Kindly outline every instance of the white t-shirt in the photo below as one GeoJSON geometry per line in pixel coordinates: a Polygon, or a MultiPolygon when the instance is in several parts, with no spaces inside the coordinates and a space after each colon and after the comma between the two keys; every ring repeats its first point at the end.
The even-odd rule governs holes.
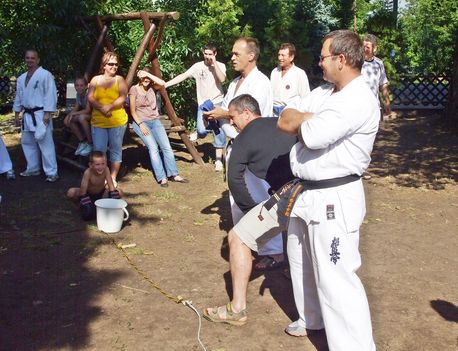
{"type": "Polygon", "coordinates": [[[378,102],[361,75],[346,85],[341,91],[334,93],[334,85],[330,84],[324,85],[315,89],[296,106],[291,106],[302,112],[310,112],[314,113],[312,118],[302,123],[300,130],[303,142],[299,142],[293,146],[290,155],[291,170],[295,176],[306,180],[320,180],[341,177],[353,174],[361,175],[368,166],[371,160],[370,155],[379,125],[379,113],[378,102]]]}
{"type": "MultiPolygon", "coordinates": [[[[272,117],[273,113],[273,98],[269,78],[255,67],[242,82],[237,91],[235,89],[240,78],[240,76],[234,79],[230,84],[221,106],[224,110],[228,110],[228,106],[231,100],[236,97],[243,94],[248,94],[257,100],[260,108],[261,115],[264,117],[272,117]]],[[[235,138],[238,134],[234,127],[230,125],[227,120],[220,120],[221,126],[226,135],[230,138],[235,138]]]]}
{"type": "Polygon", "coordinates": [[[388,80],[386,74],[384,65],[382,60],[374,56],[373,60],[369,61],[364,61],[361,71],[362,75],[374,94],[378,100],[379,94],[379,90],[383,85],[388,83],[388,80]]]}
{"type": "Polygon", "coordinates": [[[293,64],[293,66],[288,70],[284,76],[282,76],[282,71],[280,67],[274,68],[271,73],[270,78],[273,94],[273,102],[274,106],[285,106],[305,97],[310,91],[308,79],[305,71],[301,69],[293,64]]]}
{"type": "MultiPolygon", "coordinates": [[[[218,81],[210,67],[205,64],[204,61],[196,63],[187,70],[186,73],[188,76],[192,76],[196,81],[196,85],[197,99],[199,106],[206,100],[211,100],[215,104],[219,104],[223,99],[224,94],[221,82],[218,81]]],[[[225,75],[226,72],[226,67],[223,63],[216,61],[216,63],[220,69],[225,75]]]]}

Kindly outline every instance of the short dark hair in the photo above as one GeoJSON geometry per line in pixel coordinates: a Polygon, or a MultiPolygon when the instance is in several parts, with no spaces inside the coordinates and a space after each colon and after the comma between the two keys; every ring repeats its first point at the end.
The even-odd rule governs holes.
{"type": "Polygon", "coordinates": [[[87,79],[83,76],[77,76],[75,79],[75,84],[77,80],[82,80],[86,86],[88,83],[87,79]]]}
{"type": "Polygon", "coordinates": [[[261,114],[259,105],[256,99],[250,95],[248,94],[242,94],[232,99],[229,104],[228,107],[233,106],[239,113],[243,112],[244,109],[247,109],[253,113],[260,116],[261,114]]]}
{"type": "Polygon", "coordinates": [[[324,37],[323,42],[330,38],[331,40],[329,48],[331,54],[336,55],[343,54],[345,57],[348,63],[352,68],[356,68],[360,70],[364,62],[364,54],[363,43],[360,37],[355,33],[349,30],[338,30],[331,32],[324,37]]]}
{"type": "Polygon", "coordinates": [[[279,50],[281,50],[288,49],[289,51],[290,57],[291,55],[295,56],[296,54],[296,49],[294,45],[295,44],[289,43],[282,43],[280,46],[279,50]]]}
{"type": "Polygon", "coordinates": [[[373,47],[377,46],[377,44],[378,40],[376,36],[372,34],[366,34],[364,37],[363,41],[371,42],[373,47]]]}
{"type": "Polygon", "coordinates": [[[258,40],[256,38],[248,37],[241,37],[236,40],[236,42],[243,41],[245,41],[247,45],[248,51],[249,52],[254,53],[255,57],[255,59],[256,61],[259,57],[260,52],[260,48],[258,40]]]}
{"type": "Polygon", "coordinates": [[[96,151],[92,151],[89,156],[89,162],[91,162],[92,163],[95,158],[102,158],[106,160],[106,155],[105,153],[101,151],[95,150],[96,151]]]}
{"type": "Polygon", "coordinates": [[[217,51],[217,49],[215,45],[211,44],[207,44],[203,47],[202,51],[209,50],[210,50],[214,53],[218,52],[217,51]]]}
{"type": "Polygon", "coordinates": [[[32,52],[36,54],[37,58],[40,58],[39,54],[37,50],[33,48],[29,48],[25,50],[25,54],[27,54],[27,52],[32,52]]]}

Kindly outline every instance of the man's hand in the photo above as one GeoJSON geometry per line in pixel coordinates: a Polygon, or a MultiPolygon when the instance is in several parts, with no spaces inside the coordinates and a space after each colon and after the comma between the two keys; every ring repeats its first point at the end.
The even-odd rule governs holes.
{"type": "Polygon", "coordinates": [[[224,119],[229,117],[228,112],[219,106],[217,106],[212,110],[207,112],[203,112],[203,116],[208,120],[213,120],[224,119]]]}
{"type": "Polygon", "coordinates": [[[43,123],[47,125],[49,123],[51,115],[49,112],[44,112],[43,121],[43,123]]]}
{"type": "Polygon", "coordinates": [[[15,124],[15,127],[20,127],[20,124],[19,113],[15,113],[15,122],[14,120],[15,124]]]}

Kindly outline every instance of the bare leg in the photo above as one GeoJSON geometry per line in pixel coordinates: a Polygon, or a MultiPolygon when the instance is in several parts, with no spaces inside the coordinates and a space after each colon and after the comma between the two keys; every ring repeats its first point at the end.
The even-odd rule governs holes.
{"type": "Polygon", "coordinates": [[[228,238],[230,250],[230,266],[233,290],[233,299],[232,303],[233,311],[236,312],[246,309],[246,304],[247,290],[252,267],[252,258],[250,249],[243,243],[232,229],[228,234],[228,238]]]}
{"type": "Polygon", "coordinates": [[[224,149],[220,148],[216,148],[215,151],[216,160],[222,160],[223,154],[224,149]]]}
{"type": "Polygon", "coordinates": [[[80,188],[69,188],[67,192],[67,197],[72,200],[76,200],[75,201],[79,200],[79,196],[81,196],[81,193],[80,188]]]}
{"type": "Polygon", "coordinates": [[[113,162],[112,164],[111,162],[110,170],[111,176],[114,181],[116,181],[117,175],[119,172],[121,166],[121,162],[113,162]]]}
{"type": "Polygon", "coordinates": [[[79,116],[78,120],[82,127],[85,135],[87,139],[88,143],[92,144],[92,138],[90,120],[90,116],[86,115],[83,115],[79,116]]]}

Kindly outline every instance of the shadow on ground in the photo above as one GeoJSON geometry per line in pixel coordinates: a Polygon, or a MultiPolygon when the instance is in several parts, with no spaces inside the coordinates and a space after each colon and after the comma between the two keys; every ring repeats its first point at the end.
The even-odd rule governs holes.
{"type": "MultiPolygon", "coordinates": [[[[61,170],[60,185],[46,183],[43,176],[6,181],[3,176],[0,180],[0,186],[3,199],[0,208],[0,335],[0,350],[13,350],[78,349],[84,347],[89,341],[89,324],[103,315],[103,311],[96,303],[99,295],[122,276],[120,272],[108,269],[89,269],[88,259],[103,245],[111,245],[110,239],[90,232],[96,228],[87,225],[80,220],[74,205],[64,200],[63,189],[75,184],[79,175],[74,172],[61,170]],[[57,204],[55,199],[62,199],[57,204]]],[[[25,167],[20,148],[10,148],[10,153],[19,171],[25,167]]]]}
{"type": "Polygon", "coordinates": [[[372,161],[369,169],[370,173],[382,177],[394,177],[396,185],[411,187],[420,187],[424,186],[435,189],[442,189],[445,184],[458,181],[458,131],[452,134],[440,114],[428,114],[423,111],[421,117],[413,112],[405,113],[399,118],[381,123],[372,155],[372,161]]]}

